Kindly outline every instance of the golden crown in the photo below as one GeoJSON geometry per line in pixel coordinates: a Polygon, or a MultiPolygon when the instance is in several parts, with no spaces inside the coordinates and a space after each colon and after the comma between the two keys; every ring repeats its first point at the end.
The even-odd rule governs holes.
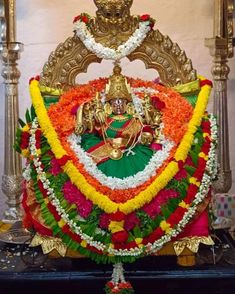
{"type": "Polygon", "coordinates": [[[130,9],[131,5],[132,7],[133,0],[94,0],[94,2],[98,9],[101,9],[105,7],[109,7],[113,6],[124,7],[130,9]]]}
{"type": "Polygon", "coordinates": [[[126,77],[121,74],[121,68],[119,65],[115,65],[113,71],[113,75],[109,77],[109,82],[106,86],[106,101],[110,101],[110,100],[119,98],[120,99],[124,99],[128,101],[132,101],[131,89],[130,84],[127,83],[127,81],[126,77]]]}
{"type": "Polygon", "coordinates": [[[129,17],[130,13],[130,8],[133,2],[133,0],[94,0],[94,2],[98,9],[97,14],[103,21],[113,23],[113,24],[118,23],[119,23],[126,20],[125,19],[129,17]]]}

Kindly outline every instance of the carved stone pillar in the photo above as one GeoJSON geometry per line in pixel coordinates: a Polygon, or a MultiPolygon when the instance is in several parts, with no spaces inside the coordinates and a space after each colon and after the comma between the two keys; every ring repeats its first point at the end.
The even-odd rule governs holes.
{"type": "Polygon", "coordinates": [[[15,0],[11,0],[7,1],[0,1],[1,21],[1,35],[2,43],[0,43],[0,54],[3,64],[2,75],[4,79],[5,89],[5,133],[4,166],[4,173],[2,177],[2,191],[8,197],[6,202],[9,208],[4,212],[4,221],[10,222],[14,222],[21,219],[20,198],[22,191],[21,160],[19,155],[15,152],[13,147],[15,142],[16,132],[18,124],[19,111],[18,100],[18,82],[20,77],[20,73],[17,67],[17,62],[23,49],[23,44],[15,42],[15,0]]]}
{"type": "Polygon", "coordinates": [[[218,156],[219,168],[218,180],[214,184],[214,189],[216,193],[225,193],[230,190],[232,183],[232,176],[230,168],[229,143],[228,120],[227,91],[227,81],[230,70],[227,63],[229,58],[233,57],[233,48],[231,44],[233,37],[233,26],[231,26],[233,7],[233,0],[215,0],[214,29],[214,37],[206,40],[205,44],[210,49],[210,53],[213,58],[213,62],[212,71],[214,87],[214,99],[213,110],[214,114],[217,118],[219,129],[218,156]]]}

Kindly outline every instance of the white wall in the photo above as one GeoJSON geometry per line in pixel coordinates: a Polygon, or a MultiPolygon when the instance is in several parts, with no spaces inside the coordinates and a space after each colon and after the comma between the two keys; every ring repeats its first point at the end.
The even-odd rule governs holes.
{"type": "MultiPolygon", "coordinates": [[[[30,103],[28,91],[28,81],[30,77],[39,74],[51,51],[55,49],[58,43],[64,41],[67,37],[72,35],[73,26],[72,23],[73,17],[82,12],[87,12],[94,15],[96,9],[92,0],[71,0],[67,1],[61,0],[17,0],[17,41],[24,43],[24,50],[19,65],[22,75],[19,87],[20,114],[23,116],[26,108],[30,103]]],[[[150,14],[157,20],[156,25],[161,32],[168,35],[184,49],[193,62],[194,67],[202,74],[211,79],[210,69],[212,62],[209,51],[204,45],[204,39],[212,36],[213,28],[213,0],[199,0],[195,1],[189,0],[182,0],[178,1],[172,0],[135,0],[132,9],[133,14],[150,14]]],[[[235,64],[234,59],[229,62],[231,68],[230,79],[228,84],[229,92],[229,109],[231,164],[233,171],[233,181],[235,181],[235,154],[234,156],[235,142],[234,130],[235,124],[235,97],[233,97],[235,92],[235,64]]],[[[3,152],[4,128],[4,100],[2,80],[1,78],[0,91],[0,131],[1,135],[0,144],[0,178],[3,173],[3,160],[4,156],[3,152]]],[[[142,62],[131,64],[124,61],[124,74],[137,76],[140,72],[143,74],[139,77],[152,79],[155,74],[153,71],[145,71],[142,62]]],[[[111,71],[111,67],[106,63],[101,66],[95,65],[89,68],[88,75],[83,75],[81,79],[85,80],[88,76],[94,78],[102,74],[109,75],[111,71]]],[[[4,210],[4,205],[5,197],[0,190],[0,212],[4,210]]],[[[235,193],[235,183],[233,186],[233,193],[235,193]]],[[[209,108],[211,110],[211,102],[209,108]]]]}

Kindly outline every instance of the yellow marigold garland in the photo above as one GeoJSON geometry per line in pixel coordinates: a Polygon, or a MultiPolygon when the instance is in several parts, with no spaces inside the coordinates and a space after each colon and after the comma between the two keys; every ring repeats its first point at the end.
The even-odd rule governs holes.
{"type": "MultiPolygon", "coordinates": [[[[199,93],[197,102],[196,106],[194,110],[193,116],[189,123],[188,128],[188,129],[181,142],[176,152],[175,157],[176,161],[185,160],[190,149],[192,144],[197,127],[199,127],[201,123],[201,121],[207,106],[210,93],[212,87],[208,85],[204,85],[201,89],[200,93],[199,93]]],[[[204,78],[201,79],[204,80],[204,78]]]]}
{"type": "MultiPolygon", "coordinates": [[[[105,195],[98,192],[87,182],[85,178],[77,169],[71,161],[68,161],[63,168],[64,172],[69,176],[71,180],[84,195],[96,205],[97,205],[107,213],[112,213],[119,210],[126,214],[130,213],[143,206],[144,204],[149,203],[158,192],[163,189],[179,170],[178,163],[174,161],[170,162],[160,176],[154,180],[148,188],[141,192],[134,198],[124,203],[119,204],[112,201],[105,195]]],[[[38,80],[33,80],[30,85],[30,91],[32,99],[32,102],[36,112],[40,126],[56,158],[61,159],[66,153],[62,146],[54,128],[48,116],[41,94],[38,80]]],[[[197,103],[192,118],[189,123],[188,129],[177,150],[175,156],[175,161],[185,160],[193,142],[194,134],[198,126],[200,126],[201,120],[207,105],[211,87],[206,84],[201,90],[199,94],[197,103]]]]}

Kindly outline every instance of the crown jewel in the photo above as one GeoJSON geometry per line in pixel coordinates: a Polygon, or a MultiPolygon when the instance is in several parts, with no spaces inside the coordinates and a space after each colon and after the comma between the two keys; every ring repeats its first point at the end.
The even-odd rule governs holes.
{"type": "Polygon", "coordinates": [[[110,100],[119,98],[120,99],[125,99],[128,101],[132,101],[131,91],[131,87],[130,86],[127,82],[126,77],[121,74],[121,68],[119,65],[115,65],[113,71],[113,75],[109,77],[109,82],[106,86],[106,101],[110,101],[110,100]]]}

